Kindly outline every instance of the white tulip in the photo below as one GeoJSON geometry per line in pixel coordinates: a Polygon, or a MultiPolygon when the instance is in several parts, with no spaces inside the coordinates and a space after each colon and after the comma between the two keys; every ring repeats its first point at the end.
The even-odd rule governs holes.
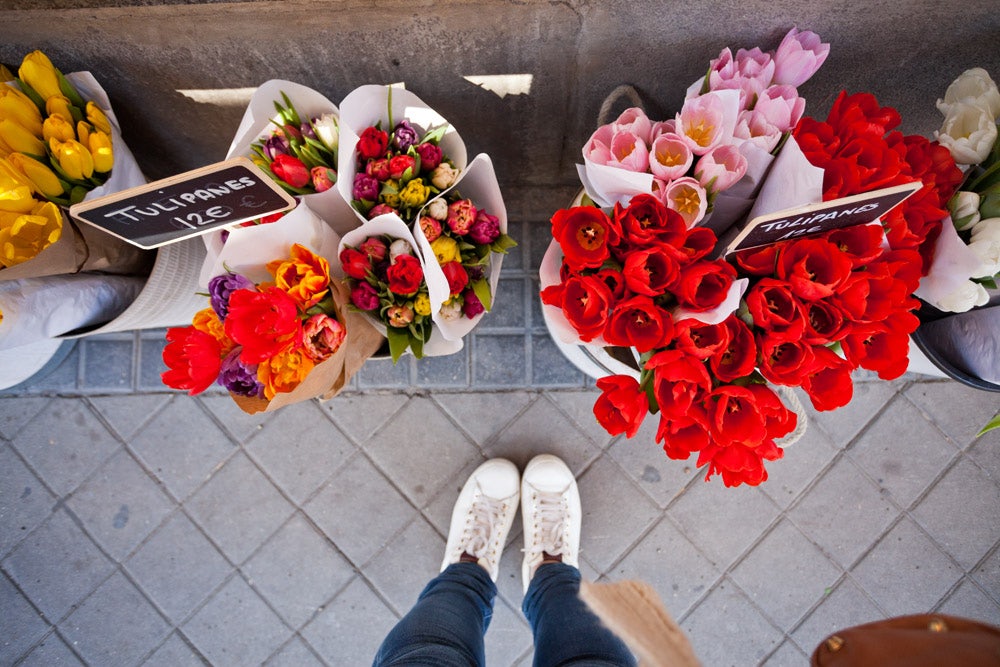
{"type": "Polygon", "coordinates": [[[394,240],[389,247],[390,260],[393,261],[397,256],[404,255],[413,255],[413,250],[411,244],[407,241],[403,239],[394,240]]]}
{"type": "Polygon", "coordinates": [[[968,191],[957,191],[948,203],[948,208],[956,229],[960,231],[968,229],[980,221],[980,217],[979,208],[981,199],[979,194],[968,191]]]}
{"type": "Polygon", "coordinates": [[[957,103],[973,104],[988,111],[994,120],[1000,115],[1000,91],[986,70],[979,68],[973,68],[964,72],[948,87],[943,100],[939,99],[937,103],[938,109],[947,116],[949,106],[957,103]]]}
{"type": "Polygon", "coordinates": [[[949,149],[956,163],[966,165],[979,164],[988,156],[997,138],[997,126],[987,110],[975,105],[957,102],[951,105],[940,130],[935,132],[935,139],[949,149]]]}
{"type": "Polygon", "coordinates": [[[989,300],[989,294],[982,285],[966,280],[959,288],[934,304],[938,309],[948,312],[966,312],[972,308],[985,305],[989,300]]]}

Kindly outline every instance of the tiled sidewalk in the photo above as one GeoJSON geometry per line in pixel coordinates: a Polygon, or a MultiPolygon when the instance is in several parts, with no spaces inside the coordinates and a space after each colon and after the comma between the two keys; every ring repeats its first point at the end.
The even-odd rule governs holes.
{"type": "MultiPolygon", "coordinates": [[[[582,571],[589,578],[638,578],[652,583],[693,640],[704,665],[801,665],[822,636],[840,627],[903,613],[936,610],[1000,623],[1000,432],[974,439],[975,432],[998,407],[997,396],[913,375],[888,384],[860,377],[853,403],[836,413],[809,414],[809,428],[760,488],[727,489],[688,464],[667,460],[654,442],[651,422],[632,440],[608,438],[590,414],[595,392],[550,343],[537,311],[535,268],[548,233],[542,223],[518,223],[523,246],[506,262],[498,305],[463,353],[446,359],[368,364],[347,392],[326,403],[306,402],[269,415],[246,416],[219,392],[195,398],[165,391],[158,381],[162,331],[115,334],[81,341],[54,371],[0,395],[0,665],[368,665],[380,640],[440,566],[452,503],[468,472],[488,457],[505,456],[522,465],[536,453],[550,451],[564,457],[578,475],[584,507],[582,571]]],[[[499,597],[487,641],[489,665],[530,665],[531,637],[521,613],[519,518],[502,564],[499,597]]]]}

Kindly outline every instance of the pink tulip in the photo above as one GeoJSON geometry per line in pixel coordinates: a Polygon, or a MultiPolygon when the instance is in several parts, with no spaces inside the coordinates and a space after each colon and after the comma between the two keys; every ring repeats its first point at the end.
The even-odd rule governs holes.
{"type": "Polygon", "coordinates": [[[650,135],[650,145],[661,135],[669,133],[676,133],[676,122],[672,119],[664,121],[659,121],[652,124],[650,135]]]}
{"type": "Polygon", "coordinates": [[[692,228],[704,217],[707,210],[707,193],[698,181],[690,177],[684,177],[667,184],[664,193],[664,202],[667,207],[678,212],[684,220],[688,229],[692,228]]]}
{"type": "Polygon", "coordinates": [[[649,153],[644,140],[631,132],[623,131],[615,134],[611,143],[611,152],[612,160],[609,164],[626,170],[640,173],[648,171],[649,165],[649,153]]]}
{"type": "Polygon", "coordinates": [[[740,112],[733,136],[756,145],[766,152],[771,152],[777,145],[783,133],[777,126],[771,124],[765,114],[756,110],[740,112]]]}
{"type": "Polygon", "coordinates": [[[775,64],[770,54],[763,52],[757,47],[750,50],[741,49],[737,52],[735,60],[737,69],[742,77],[761,81],[765,87],[770,84],[774,74],[775,64]]]}
{"type": "Polygon", "coordinates": [[[700,184],[709,192],[719,192],[729,188],[741,179],[746,172],[748,164],[746,159],[735,145],[727,144],[717,147],[702,157],[697,164],[695,170],[695,176],[700,184]]]}
{"type": "Polygon", "coordinates": [[[797,90],[793,86],[787,85],[778,85],[767,88],[758,98],[754,111],[760,113],[767,119],[768,123],[776,127],[783,132],[792,131],[803,115],[805,107],[805,100],[798,96],[797,90]]]}
{"type": "Polygon", "coordinates": [[[653,142],[649,156],[649,171],[658,179],[669,181],[685,176],[693,161],[693,153],[685,141],[678,135],[673,132],[659,135],[653,142]]]}
{"type": "Polygon", "coordinates": [[[809,79],[819,68],[828,56],[830,48],[829,43],[823,43],[818,35],[810,31],[798,32],[797,28],[792,28],[783,39],[774,56],[775,63],[774,84],[785,84],[797,87],[809,79]]]}
{"type": "Polygon", "coordinates": [[[614,135],[613,128],[609,125],[603,125],[596,130],[585,144],[583,148],[583,157],[599,165],[608,165],[612,163],[611,146],[611,142],[614,135]]]}
{"type": "Polygon", "coordinates": [[[641,108],[635,107],[624,110],[621,115],[611,124],[615,134],[622,132],[628,132],[640,138],[646,143],[651,142],[651,133],[652,123],[641,108]]]}
{"type": "Polygon", "coordinates": [[[678,133],[696,155],[703,155],[727,138],[723,136],[724,111],[722,100],[711,93],[685,100],[681,111],[676,118],[676,129],[678,133]]]}

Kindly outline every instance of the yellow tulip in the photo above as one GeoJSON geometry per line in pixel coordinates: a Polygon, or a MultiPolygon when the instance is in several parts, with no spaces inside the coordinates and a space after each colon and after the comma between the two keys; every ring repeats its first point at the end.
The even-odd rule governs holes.
{"type": "Polygon", "coordinates": [[[82,145],[87,146],[89,142],[89,138],[92,126],[82,120],[76,124],[76,136],[71,138],[77,139],[82,145]]]}
{"type": "Polygon", "coordinates": [[[15,77],[13,73],[4,65],[0,63],[0,81],[12,81],[15,77]]]}
{"type": "Polygon", "coordinates": [[[38,108],[25,94],[9,85],[4,84],[0,86],[0,118],[11,118],[36,136],[42,136],[42,118],[38,108]]]}
{"type": "Polygon", "coordinates": [[[107,134],[111,134],[111,125],[109,120],[101,108],[92,101],[88,101],[86,107],[86,116],[88,121],[97,129],[107,134]]]}
{"type": "Polygon", "coordinates": [[[46,165],[27,156],[18,153],[14,153],[7,157],[7,163],[31,185],[35,191],[44,197],[49,198],[59,197],[64,194],[64,189],[57,175],[46,165]]]}
{"type": "Polygon", "coordinates": [[[58,207],[50,202],[43,202],[34,207],[29,214],[0,213],[0,264],[9,267],[34,258],[42,251],[61,237],[62,225],[62,216],[58,207]]]}
{"type": "Polygon", "coordinates": [[[0,160],[0,211],[19,213],[28,213],[37,203],[32,194],[32,186],[4,160],[0,160]]]}
{"type": "Polygon", "coordinates": [[[71,122],[60,115],[51,115],[43,122],[43,137],[46,142],[53,138],[63,141],[76,139],[76,133],[71,122]]]}
{"type": "Polygon", "coordinates": [[[45,155],[45,145],[38,137],[15,121],[9,118],[0,120],[0,138],[11,151],[41,156],[45,155]]]}
{"type": "Polygon", "coordinates": [[[45,54],[37,50],[24,57],[18,72],[19,78],[34,90],[43,99],[47,99],[53,96],[62,94],[56,68],[45,54]]]}
{"type": "Polygon", "coordinates": [[[72,110],[72,104],[66,96],[60,94],[48,98],[45,102],[46,112],[48,116],[58,115],[71,122],[74,117],[72,110]]]}
{"type": "Polygon", "coordinates": [[[52,153],[52,158],[69,178],[76,180],[85,180],[92,176],[94,169],[94,163],[90,151],[78,142],[73,140],[61,142],[54,139],[49,141],[49,146],[52,153]]]}
{"type": "Polygon", "coordinates": [[[89,135],[88,146],[92,156],[94,164],[94,171],[101,173],[106,173],[111,171],[113,166],[113,149],[111,137],[107,134],[99,130],[96,130],[89,135]]]}

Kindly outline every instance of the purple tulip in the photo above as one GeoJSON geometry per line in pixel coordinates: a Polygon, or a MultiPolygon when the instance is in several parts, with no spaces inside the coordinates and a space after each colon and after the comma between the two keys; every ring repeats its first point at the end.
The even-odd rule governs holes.
{"type": "Polygon", "coordinates": [[[221,320],[225,320],[228,313],[229,301],[232,292],[241,289],[254,289],[254,283],[242,275],[229,272],[210,279],[208,287],[211,306],[221,320]]]}
{"type": "Polygon", "coordinates": [[[419,139],[417,132],[407,120],[403,120],[394,128],[393,133],[392,142],[400,152],[406,152],[410,146],[416,144],[419,139]]]}
{"type": "Polygon", "coordinates": [[[353,187],[353,198],[356,200],[377,201],[380,193],[380,185],[378,180],[364,173],[359,173],[355,175],[353,187]]]}
{"type": "Polygon", "coordinates": [[[263,397],[264,386],[257,380],[257,365],[248,366],[242,363],[239,358],[242,347],[237,347],[228,354],[222,362],[218,380],[218,384],[224,387],[233,394],[250,397],[263,397]]]}
{"type": "Polygon", "coordinates": [[[376,290],[368,282],[361,281],[352,289],[350,297],[353,304],[361,310],[366,311],[375,310],[379,305],[379,299],[376,290]]]}
{"type": "Polygon", "coordinates": [[[264,143],[264,151],[269,161],[274,161],[278,155],[287,155],[289,152],[289,142],[283,134],[273,133],[264,143]]]}

